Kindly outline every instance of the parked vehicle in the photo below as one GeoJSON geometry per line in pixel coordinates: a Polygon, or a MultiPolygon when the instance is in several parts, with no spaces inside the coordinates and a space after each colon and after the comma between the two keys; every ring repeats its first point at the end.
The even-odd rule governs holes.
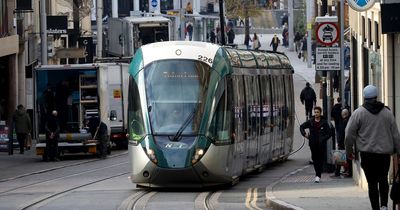
{"type": "Polygon", "coordinates": [[[34,136],[38,141],[36,148],[37,155],[44,155],[45,144],[45,123],[52,110],[57,110],[61,131],[58,145],[60,153],[69,152],[79,152],[96,153],[96,143],[86,143],[91,138],[90,134],[87,130],[87,121],[92,117],[98,117],[108,126],[108,133],[111,141],[118,145],[127,145],[126,132],[127,129],[126,120],[127,98],[123,93],[127,90],[127,74],[128,64],[114,63],[97,63],[94,64],[52,65],[40,66],[34,69],[34,114],[33,116],[34,136]]]}
{"type": "Polygon", "coordinates": [[[9,148],[9,129],[7,125],[6,126],[6,121],[0,121],[0,151],[4,152],[8,152],[9,148]]]}
{"type": "Polygon", "coordinates": [[[160,16],[152,16],[148,17],[136,16],[132,16],[130,17],[126,17],[122,19],[118,18],[110,18],[108,23],[107,40],[108,44],[107,45],[108,50],[107,51],[109,55],[118,56],[133,57],[133,56],[137,49],[146,44],[163,41],[167,41],[171,40],[172,27],[171,20],[167,18],[160,16]]]}

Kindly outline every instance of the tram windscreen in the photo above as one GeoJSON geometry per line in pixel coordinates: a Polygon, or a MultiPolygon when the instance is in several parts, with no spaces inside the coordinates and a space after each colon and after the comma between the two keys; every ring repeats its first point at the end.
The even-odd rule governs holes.
{"type": "Polygon", "coordinates": [[[144,68],[147,102],[152,130],[154,135],[174,135],[179,132],[183,135],[192,135],[197,134],[202,114],[208,85],[210,76],[210,67],[204,63],[193,60],[164,60],[154,62],[144,68]]]}

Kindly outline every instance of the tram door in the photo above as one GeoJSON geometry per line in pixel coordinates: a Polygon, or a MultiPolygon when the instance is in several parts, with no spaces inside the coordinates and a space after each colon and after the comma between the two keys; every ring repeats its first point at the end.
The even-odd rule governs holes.
{"type": "Polygon", "coordinates": [[[272,97],[272,120],[271,118],[272,124],[272,151],[273,158],[275,158],[279,157],[280,151],[279,151],[282,145],[280,140],[281,138],[281,132],[280,128],[281,118],[279,113],[279,109],[281,101],[282,95],[284,94],[281,87],[282,83],[279,79],[279,75],[277,74],[273,74],[275,75],[271,75],[272,97]]]}
{"type": "Polygon", "coordinates": [[[289,154],[292,150],[292,146],[293,138],[290,137],[293,136],[294,130],[294,102],[293,80],[293,79],[291,75],[285,75],[285,84],[284,82],[285,88],[285,103],[287,108],[286,119],[285,117],[286,133],[286,137],[285,146],[284,150],[285,154],[289,154]]]}
{"type": "Polygon", "coordinates": [[[261,106],[261,128],[260,133],[261,131],[260,140],[260,152],[259,157],[261,158],[260,162],[265,163],[270,159],[271,159],[271,138],[272,138],[271,134],[272,130],[271,125],[272,124],[271,119],[271,90],[270,86],[271,84],[270,77],[267,75],[261,75],[260,80],[260,84],[261,106]]]}
{"type": "Polygon", "coordinates": [[[246,126],[245,109],[245,101],[244,85],[243,76],[232,76],[233,97],[234,127],[235,138],[234,147],[235,159],[234,170],[236,174],[240,174],[245,166],[244,165],[244,161],[246,157],[245,154],[245,135],[246,129],[245,124],[246,126]]]}
{"type": "Polygon", "coordinates": [[[259,82],[257,76],[245,76],[245,94],[246,98],[247,116],[247,140],[246,144],[247,154],[247,169],[257,164],[257,150],[260,131],[260,114],[261,108],[259,98],[260,100],[259,87],[259,82]]]}

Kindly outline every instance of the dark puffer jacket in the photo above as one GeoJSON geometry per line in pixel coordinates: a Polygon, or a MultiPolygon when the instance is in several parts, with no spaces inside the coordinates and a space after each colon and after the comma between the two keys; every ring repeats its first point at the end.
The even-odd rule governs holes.
{"type": "Polygon", "coordinates": [[[25,133],[25,134],[31,131],[31,121],[29,116],[26,112],[25,110],[17,109],[13,117],[13,119],[15,123],[15,132],[18,133],[25,133]]]}
{"type": "Polygon", "coordinates": [[[319,131],[314,130],[314,126],[316,122],[314,117],[311,118],[311,119],[307,121],[300,125],[300,131],[303,137],[306,133],[305,129],[309,129],[309,146],[311,147],[315,147],[326,148],[325,146],[328,139],[331,137],[332,133],[331,127],[325,118],[321,117],[320,124],[321,127],[319,131]]]}

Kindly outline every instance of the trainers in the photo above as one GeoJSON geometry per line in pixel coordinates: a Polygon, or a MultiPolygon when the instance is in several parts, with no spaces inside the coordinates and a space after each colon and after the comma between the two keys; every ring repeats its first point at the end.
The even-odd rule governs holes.
{"type": "Polygon", "coordinates": [[[313,182],[318,183],[320,182],[320,177],[316,176],[315,179],[316,180],[313,182]]]}
{"type": "Polygon", "coordinates": [[[379,209],[382,210],[388,210],[386,206],[383,206],[379,209]]]}

